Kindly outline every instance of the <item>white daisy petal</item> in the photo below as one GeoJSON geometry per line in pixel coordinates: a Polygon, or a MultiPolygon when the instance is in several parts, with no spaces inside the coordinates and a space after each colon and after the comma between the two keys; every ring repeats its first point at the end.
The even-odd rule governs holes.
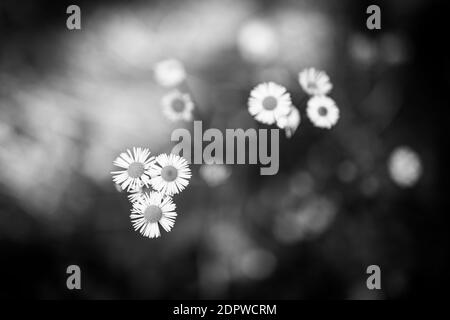
{"type": "Polygon", "coordinates": [[[179,60],[173,59],[168,59],[159,62],[155,65],[154,70],[154,76],[157,83],[162,86],[167,87],[173,87],[178,85],[186,79],[186,73],[185,69],[183,65],[179,60]]]}
{"type": "Polygon", "coordinates": [[[297,108],[293,106],[291,106],[290,111],[288,114],[277,118],[277,126],[282,129],[284,129],[287,137],[290,139],[297,129],[300,123],[301,119],[300,114],[297,108]]]}
{"type": "Polygon", "coordinates": [[[136,188],[129,191],[130,194],[128,196],[129,201],[132,203],[137,202],[143,195],[144,194],[153,191],[151,187],[143,186],[136,188]]]}

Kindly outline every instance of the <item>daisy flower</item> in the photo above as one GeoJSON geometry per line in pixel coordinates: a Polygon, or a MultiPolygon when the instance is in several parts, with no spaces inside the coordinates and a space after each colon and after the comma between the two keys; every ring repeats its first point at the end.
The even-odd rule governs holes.
{"type": "Polygon", "coordinates": [[[277,118],[276,122],[278,127],[285,130],[286,135],[289,139],[294,134],[300,123],[301,118],[298,110],[295,106],[291,105],[290,111],[287,115],[277,118]]]}
{"type": "Polygon", "coordinates": [[[167,87],[172,87],[176,86],[186,79],[186,72],[183,65],[179,60],[173,59],[168,59],[159,62],[155,65],[154,70],[154,75],[156,82],[162,86],[167,87]]]}
{"type": "Polygon", "coordinates": [[[290,95],[284,87],[272,82],[259,84],[251,91],[248,103],[248,109],[250,113],[256,120],[266,124],[274,124],[277,118],[286,115],[290,112],[290,107],[292,104],[290,95]]]}
{"type": "Polygon", "coordinates": [[[175,211],[176,207],[171,198],[160,193],[156,192],[151,192],[149,193],[145,193],[137,202],[133,203],[133,207],[130,216],[134,229],[139,232],[144,236],[151,238],[156,238],[161,236],[159,226],[160,224],[166,232],[170,231],[174,225],[175,221],[177,215],[175,211]]]}
{"type": "Polygon", "coordinates": [[[311,121],[316,127],[325,128],[329,129],[336,124],[339,118],[339,110],[336,105],[334,100],[326,96],[313,96],[307,103],[307,107],[306,111],[308,117],[311,121]]]}
{"type": "Polygon", "coordinates": [[[300,72],[298,78],[300,84],[304,91],[310,95],[325,95],[329,93],[333,87],[331,83],[328,75],[323,71],[316,70],[315,68],[309,68],[300,72]]]}
{"type": "Polygon", "coordinates": [[[194,105],[191,99],[189,94],[179,92],[177,89],[165,95],[162,99],[163,112],[166,116],[166,117],[172,121],[182,120],[189,121],[192,119],[192,110],[194,109],[194,105]]]}
{"type": "Polygon", "coordinates": [[[134,189],[130,190],[130,194],[128,196],[129,201],[132,203],[136,202],[137,201],[146,193],[153,191],[152,187],[142,186],[141,187],[134,189]]]}
{"type": "Polygon", "coordinates": [[[115,183],[120,185],[123,190],[127,189],[129,191],[150,183],[150,168],[154,162],[154,157],[150,157],[150,151],[146,148],[139,148],[133,147],[133,153],[128,149],[126,153],[124,152],[114,160],[113,164],[123,169],[119,171],[112,171],[113,179],[115,183]]]}
{"type": "Polygon", "coordinates": [[[177,155],[173,154],[168,155],[166,154],[161,154],[156,159],[156,163],[151,171],[152,175],[151,184],[154,189],[164,194],[171,195],[181,192],[188,184],[191,176],[191,172],[188,166],[187,160],[177,155]]]}

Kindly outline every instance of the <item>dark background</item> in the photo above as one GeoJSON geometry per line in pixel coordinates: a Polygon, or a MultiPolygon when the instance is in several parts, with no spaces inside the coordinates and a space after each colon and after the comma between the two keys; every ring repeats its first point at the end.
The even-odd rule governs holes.
{"type": "Polygon", "coordinates": [[[300,299],[323,298],[356,299],[389,299],[438,297],[447,286],[448,256],[446,135],[449,84],[448,5],[443,1],[405,0],[377,2],[382,11],[382,30],[366,30],[366,6],[376,3],[364,1],[132,1],[122,2],[90,1],[0,1],[0,298],[86,299],[245,298],[300,299]],[[249,92],[258,82],[272,80],[287,86],[303,120],[294,138],[280,140],[280,172],[275,176],[259,176],[259,166],[230,165],[230,178],[215,187],[199,174],[199,165],[192,165],[193,177],[187,190],[175,198],[179,215],[174,229],[157,240],[146,239],[131,229],[127,196],[117,192],[109,176],[114,158],[124,149],[140,145],[149,147],[153,153],[170,152],[170,132],[178,126],[163,118],[158,103],[165,91],[153,81],[152,64],[169,56],[182,60],[188,72],[187,84],[205,127],[230,128],[261,127],[249,115],[245,105],[249,92]],[[342,113],[338,126],[329,131],[313,127],[306,116],[302,92],[296,81],[297,72],[310,65],[327,71],[334,85],[332,94],[342,113]],[[235,41],[241,27],[254,19],[262,19],[276,31],[281,49],[270,61],[248,61],[235,41]],[[424,171],[415,186],[403,189],[390,178],[387,163],[392,150],[406,145],[418,154],[424,171]],[[365,268],[373,263],[382,267],[382,290],[367,291],[365,268]],[[66,287],[66,267],[73,263],[82,269],[82,291],[69,291],[66,287]],[[66,29],[67,5],[78,4],[82,12],[82,30],[70,31],[66,29]]]}

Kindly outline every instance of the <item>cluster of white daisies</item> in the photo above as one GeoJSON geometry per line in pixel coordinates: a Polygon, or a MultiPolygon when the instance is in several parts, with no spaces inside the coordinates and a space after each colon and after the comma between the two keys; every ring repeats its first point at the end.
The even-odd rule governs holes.
{"type": "Polygon", "coordinates": [[[161,154],[156,157],[150,156],[150,150],[146,148],[138,148],[121,153],[114,161],[113,164],[121,169],[118,171],[112,171],[113,181],[123,190],[129,192],[129,199],[132,205],[131,214],[130,216],[134,229],[143,235],[150,238],[156,238],[161,235],[159,225],[168,233],[174,225],[177,214],[175,211],[176,206],[173,202],[172,196],[179,193],[185,189],[188,184],[191,177],[191,172],[186,159],[174,154],[161,154]]]}
{"type": "MultiPolygon", "coordinates": [[[[172,121],[191,121],[193,117],[194,104],[189,93],[183,92],[179,89],[172,89],[161,99],[162,110],[165,116],[172,121]]],[[[168,88],[175,88],[181,84],[186,78],[186,72],[184,66],[179,60],[173,59],[167,59],[157,63],[154,68],[154,76],[157,83],[163,87],[168,88]]]]}
{"type": "MultiPolygon", "coordinates": [[[[295,132],[300,124],[301,118],[299,110],[292,103],[291,96],[284,87],[273,82],[258,84],[250,93],[248,104],[249,113],[258,121],[270,125],[276,124],[280,128],[285,130],[286,136],[290,138],[295,132]]],[[[154,68],[154,74],[156,82],[163,87],[172,88],[161,100],[163,114],[171,121],[191,121],[193,117],[194,104],[190,94],[179,89],[180,85],[186,78],[186,72],[182,63],[175,59],[167,59],[157,63],[154,68]]],[[[299,84],[309,96],[307,104],[306,113],[311,122],[317,127],[329,129],[335,125],[339,118],[339,110],[334,100],[328,96],[333,86],[328,75],[324,71],[308,68],[299,73],[298,78],[299,84]]]]}
{"type": "MultiPolygon", "coordinates": [[[[111,172],[114,182],[120,189],[129,192],[128,198],[132,205],[130,218],[134,229],[149,238],[156,238],[161,236],[159,225],[167,232],[171,230],[177,217],[176,206],[173,202],[172,196],[179,193],[185,189],[191,177],[191,172],[186,159],[174,154],[161,154],[156,157],[150,156],[150,150],[146,148],[133,148],[133,151],[122,152],[113,163],[122,170],[111,172]]],[[[280,128],[285,130],[287,137],[292,137],[300,123],[300,112],[293,104],[290,95],[284,87],[272,82],[260,84],[251,91],[248,103],[249,112],[256,120],[269,125],[275,124],[280,128]]],[[[302,88],[310,97],[307,103],[307,116],[317,127],[330,128],[336,124],[339,117],[339,110],[333,100],[326,95],[332,90],[332,85],[328,76],[325,72],[310,68],[299,73],[299,82],[302,88]]],[[[175,121],[180,120],[189,121],[193,119],[194,104],[189,94],[173,89],[162,98],[163,113],[171,120],[175,121]]],[[[179,60],[167,59],[156,64],[154,71],[157,83],[164,87],[175,88],[181,84],[186,78],[186,72],[183,65],[179,60]]]]}
{"type": "MultiPolygon", "coordinates": [[[[251,115],[259,122],[270,125],[275,124],[280,128],[285,130],[287,137],[291,137],[299,126],[301,117],[298,109],[293,105],[290,94],[287,92],[286,88],[273,82],[258,84],[250,93],[248,104],[248,109],[251,115]]],[[[306,113],[311,122],[317,127],[329,129],[335,125],[339,118],[339,110],[334,100],[327,96],[333,87],[329,77],[324,71],[320,71],[313,68],[309,68],[300,72],[298,76],[299,83],[305,92],[310,96],[307,105],[306,113]]]]}

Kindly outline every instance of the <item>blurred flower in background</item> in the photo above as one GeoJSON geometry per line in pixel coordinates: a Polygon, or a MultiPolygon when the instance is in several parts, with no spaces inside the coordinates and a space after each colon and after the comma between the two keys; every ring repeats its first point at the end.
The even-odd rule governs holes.
{"type": "Polygon", "coordinates": [[[186,76],[186,72],[183,65],[180,61],[173,59],[166,59],[168,60],[161,61],[156,64],[154,68],[154,74],[156,82],[162,86],[167,87],[171,87],[179,85],[183,81],[185,80],[186,76]]]}
{"type": "Polygon", "coordinates": [[[372,39],[365,35],[360,33],[356,33],[351,35],[348,43],[348,49],[350,57],[359,65],[366,67],[371,67],[376,61],[378,56],[378,52],[376,44],[372,39]]]}
{"type": "Polygon", "coordinates": [[[204,164],[200,166],[199,173],[200,175],[205,181],[209,186],[214,187],[222,184],[226,182],[226,181],[230,176],[232,172],[231,168],[223,164],[218,164],[213,163],[209,164],[204,164]]]}
{"type": "Polygon", "coordinates": [[[274,226],[274,234],[278,240],[284,243],[290,243],[319,235],[326,230],[333,220],[337,210],[335,204],[325,197],[314,196],[306,200],[306,201],[297,208],[281,213],[276,218],[276,222],[274,226]]]}
{"type": "Polygon", "coordinates": [[[276,58],[280,49],[279,46],[279,37],[271,24],[262,20],[254,20],[245,23],[239,31],[237,42],[239,50],[243,58],[250,62],[260,64],[268,63],[276,58]]]}
{"type": "Polygon", "coordinates": [[[391,32],[383,35],[380,40],[380,50],[383,58],[386,63],[392,65],[399,65],[405,63],[411,59],[412,53],[408,41],[404,36],[391,32]]]}
{"type": "Polygon", "coordinates": [[[162,103],[163,111],[167,118],[173,121],[182,120],[186,121],[190,121],[193,117],[192,113],[194,108],[194,105],[191,99],[189,94],[178,92],[180,91],[171,91],[162,98],[162,103]]]}
{"type": "Polygon", "coordinates": [[[388,165],[389,172],[390,176],[395,183],[401,187],[410,187],[416,184],[422,174],[422,165],[419,157],[417,153],[408,147],[401,146],[393,150],[389,158],[388,165]]]}

